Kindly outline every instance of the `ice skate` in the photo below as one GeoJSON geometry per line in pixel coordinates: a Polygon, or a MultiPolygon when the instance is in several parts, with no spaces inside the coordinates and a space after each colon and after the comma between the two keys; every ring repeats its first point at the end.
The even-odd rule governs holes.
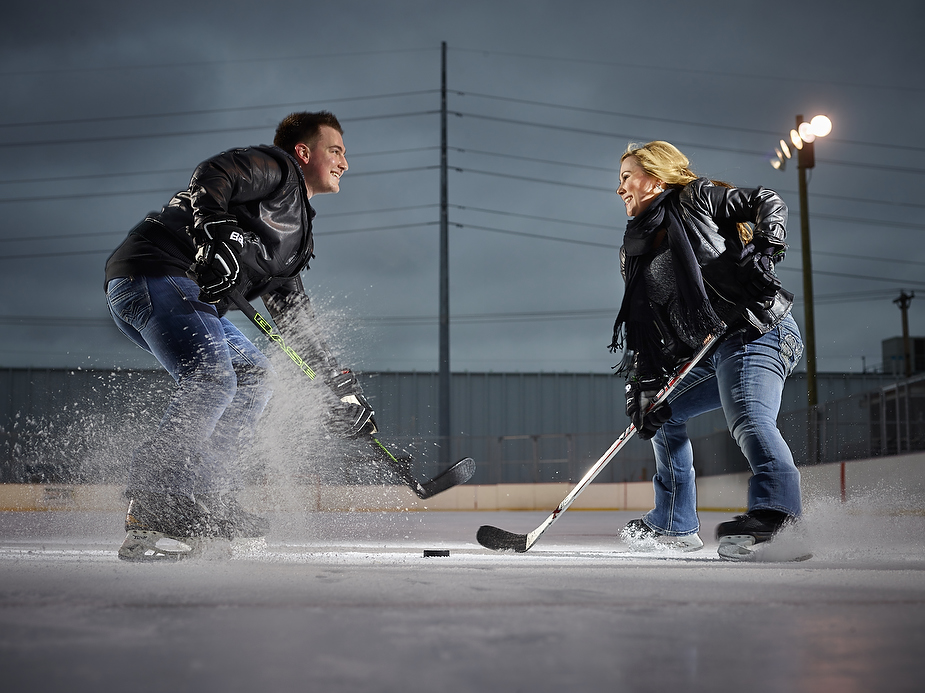
{"type": "Polygon", "coordinates": [[[628,546],[631,551],[643,552],[666,551],[672,551],[689,552],[698,550],[703,547],[703,543],[697,533],[680,536],[672,536],[659,533],[652,529],[641,519],[633,519],[621,530],[620,537],[628,546]]]}
{"type": "Polygon", "coordinates": [[[199,497],[200,502],[211,512],[231,541],[230,551],[233,558],[246,558],[262,555],[266,550],[266,535],[271,525],[266,518],[244,510],[232,493],[224,494],[210,494],[199,497]]]}
{"type": "Polygon", "coordinates": [[[222,527],[223,531],[232,539],[255,539],[265,537],[270,527],[269,521],[263,517],[247,511],[242,507],[233,494],[227,493],[223,494],[208,494],[197,497],[222,527]]]}
{"type": "Polygon", "coordinates": [[[173,560],[194,557],[230,556],[230,537],[227,530],[204,507],[185,497],[168,494],[140,494],[130,499],[125,524],[126,536],[118,551],[119,559],[130,561],[173,560]]]}
{"type": "Polygon", "coordinates": [[[771,510],[754,510],[738,516],[730,521],[722,523],[717,527],[716,536],[719,541],[718,553],[723,560],[761,562],[785,562],[806,560],[812,557],[812,553],[808,550],[805,537],[799,530],[797,519],[784,513],[771,510]]]}

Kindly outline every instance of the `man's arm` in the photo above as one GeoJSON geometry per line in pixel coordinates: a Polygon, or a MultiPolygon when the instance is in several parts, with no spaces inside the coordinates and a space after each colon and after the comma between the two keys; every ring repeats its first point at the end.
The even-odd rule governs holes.
{"type": "Polygon", "coordinates": [[[262,297],[270,316],[290,347],[312,368],[318,378],[324,382],[332,393],[329,425],[334,432],[351,437],[376,434],[377,430],[373,409],[365,397],[354,373],[350,370],[340,366],[334,354],[321,335],[313,308],[298,276],[280,288],[262,297]]]}

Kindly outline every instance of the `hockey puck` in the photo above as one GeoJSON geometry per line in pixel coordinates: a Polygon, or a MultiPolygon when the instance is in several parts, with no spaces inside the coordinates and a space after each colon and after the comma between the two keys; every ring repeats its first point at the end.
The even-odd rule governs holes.
{"type": "Polygon", "coordinates": [[[429,550],[424,550],[423,557],[447,557],[450,555],[450,551],[444,549],[440,550],[434,549],[429,550]]]}

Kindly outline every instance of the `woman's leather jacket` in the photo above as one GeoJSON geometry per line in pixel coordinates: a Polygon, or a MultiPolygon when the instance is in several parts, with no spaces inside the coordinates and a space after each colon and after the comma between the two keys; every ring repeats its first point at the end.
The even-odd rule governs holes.
{"type": "Polygon", "coordinates": [[[779,289],[773,301],[763,305],[751,300],[740,282],[739,265],[751,252],[768,252],[777,261],[781,260],[787,247],[785,240],[788,215],[787,206],[776,192],[765,188],[727,188],[715,185],[707,179],[701,178],[686,185],[680,192],[680,207],[693,249],[701,268],[706,288],[715,312],[732,328],[742,325],[742,321],[760,335],[772,330],[792,310],[793,294],[783,289],[779,289]],[[754,224],[753,238],[747,246],[740,238],[736,224],[741,222],[754,224]]]}

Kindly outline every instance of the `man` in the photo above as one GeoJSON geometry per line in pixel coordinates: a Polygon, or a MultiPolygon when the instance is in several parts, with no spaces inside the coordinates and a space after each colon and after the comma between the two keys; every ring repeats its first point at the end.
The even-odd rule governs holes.
{"type": "Polygon", "coordinates": [[[242,484],[241,453],[253,439],[256,424],[271,395],[272,366],[263,354],[224,316],[236,291],[249,301],[260,296],[277,326],[331,389],[329,428],[338,435],[355,436],[376,432],[373,413],[352,372],[341,370],[324,342],[312,330],[313,313],[299,275],[313,256],[312,220],[315,213],[309,202],[315,194],[338,193],[341,176],[348,170],[342,128],[331,112],[289,114],[278,126],[273,144],[225,151],[198,165],[187,189],[177,193],[159,212],[152,212],[132,230],[106,263],[106,296],[113,317],[120,330],[137,345],[153,354],[176,381],[176,388],[154,436],[142,444],[132,455],[126,494],[129,500],[125,539],[118,553],[121,559],[136,560],[183,555],[184,551],[164,549],[162,539],[176,539],[195,549],[208,540],[263,536],[268,528],[265,520],[242,509],[233,494],[242,484]]]}

